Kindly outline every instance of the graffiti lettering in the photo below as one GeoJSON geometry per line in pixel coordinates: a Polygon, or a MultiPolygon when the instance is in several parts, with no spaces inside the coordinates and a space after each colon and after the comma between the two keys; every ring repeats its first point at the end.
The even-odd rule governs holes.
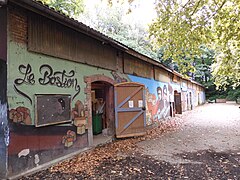
{"type": "Polygon", "coordinates": [[[23,65],[20,65],[19,67],[19,71],[22,75],[23,73],[23,78],[17,78],[14,82],[16,85],[20,85],[24,83],[32,85],[35,84],[34,74],[32,72],[32,67],[28,64],[27,66],[23,65]]]}
{"type": "Polygon", "coordinates": [[[74,88],[77,93],[73,96],[73,100],[75,98],[77,94],[79,94],[80,91],[80,87],[78,83],[77,78],[72,78],[75,76],[75,72],[72,70],[67,73],[66,70],[60,71],[53,71],[52,67],[46,64],[45,64],[41,66],[39,70],[40,72],[43,76],[42,78],[39,78],[39,84],[44,85],[48,85],[48,84],[56,86],[62,88],[74,88]]]}
{"type": "MultiPolygon", "coordinates": [[[[78,82],[77,78],[74,78],[75,74],[75,70],[72,70],[67,73],[66,70],[58,71],[54,71],[52,67],[50,65],[44,64],[39,69],[39,71],[42,76],[42,77],[38,79],[39,84],[42,85],[51,85],[56,86],[62,88],[74,88],[76,92],[73,97],[72,99],[74,99],[80,92],[80,86],[78,82]]],[[[32,68],[30,64],[27,64],[27,66],[23,65],[20,65],[18,69],[21,74],[23,74],[23,77],[15,79],[14,83],[14,87],[15,91],[29,100],[32,105],[32,101],[30,97],[19,89],[19,88],[16,87],[23,84],[32,85],[36,84],[35,83],[35,76],[33,72],[32,73],[32,68]]]]}
{"type": "Polygon", "coordinates": [[[58,71],[54,72],[51,66],[47,65],[42,65],[40,68],[40,73],[44,75],[43,76],[42,78],[39,78],[39,83],[42,85],[48,85],[46,84],[54,85],[58,87],[65,88],[75,87],[77,84],[77,79],[71,77],[74,77],[75,73],[72,69],[68,74],[65,70],[61,71],[58,71]]]}

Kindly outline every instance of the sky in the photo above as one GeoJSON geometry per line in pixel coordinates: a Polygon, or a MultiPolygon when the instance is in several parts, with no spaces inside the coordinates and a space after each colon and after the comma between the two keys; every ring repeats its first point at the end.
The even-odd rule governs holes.
{"type": "MultiPolygon", "coordinates": [[[[131,6],[131,8],[132,12],[128,15],[125,18],[128,20],[133,20],[140,23],[145,27],[147,27],[148,24],[150,24],[153,18],[156,17],[156,13],[154,9],[154,4],[155,0],[134,0],[134,1],[131,6]]],[[[95,5],[98,3],[106,4],[108,2],[105,0],[85,0],[86,6],[86,10],[91,11],[89,12],[94,13],[93,10],[95,5]]],[[[112,0],[115,1],[116,3],[116,0],[112,0]]]]}

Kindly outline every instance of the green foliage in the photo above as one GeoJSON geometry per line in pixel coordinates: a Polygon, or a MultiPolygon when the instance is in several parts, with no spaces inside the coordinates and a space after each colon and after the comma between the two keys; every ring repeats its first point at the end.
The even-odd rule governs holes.
{"type": "Polygon", "coordinates": [[[227,100],[236,101],[239,97],[240,99],[240,87],[236,88],[238,89],[230,89],[227,93],[227,97],[226,95],[227,100]]]}
{"type": "MultiPolygon", "coordinates": [[[[95,10],[96,18],[85,12],[84,13],[85,19],[89,19],[90,26],[143,54],[159,61],[173,69],[178,71],[185,76],[189,76],[193,79],[205,85],[209,88],[215,87],[213,81],[219,90],[232,86],[236,88],[240,85],[240,46],[239,42],[240,38],[240,20],[239,16],[240,10],[240,0],[213,0],[215,1],[201,0],[196,1],[194,0],[183,1],[175,0],[156,0],[156,9],[159,17],[149,26],[150,38],[147,38],[148,33],[144,27],[134,21],[126,21],[126,17],[132,10],[131,4],[135,0],[122,0],[116,1],[108,0],[108,6],[105,7],[98,5],[95,10]],[[213,73],[213,78],[211,72],[211,65],[214,60],[213,73]],[[154,51],[158,48],[158,52],[154,51]]],[[[40,0],[44,3],[57,10],[62,12],[71,17],[76,17],[83,14],[84,8],[84,0],[40,0]]]]}
{"type": "Polygon", "coordinates": [[[153,47],[148,38],[148,33],[146,29],[140,24],[130,18],[126,20],[126,17],[129,13],[129,4],[128,6],[129,1],[126,1],[127,5],[123,5],[124,1],[125,0],[121,0],[123,1],[115,2],[111,1],[110,5],[106,5],[99,3],[101,4],[96,5],[94,10],[97,15],[95,18],[94,15],[85,13],[85,18],[83,15],[80,20],[89,25],[95,29],[108,36],[135,50],[141,53],[154,59],[157,59],[157,54],[153,51],[153,47]],[[92,22],[88,23],[88,21],[90,18],[92,22]]]}
{"type": "Polygon", "coordinates": [[[50,7],[54,8],[55,10],[60,11],[65,14],[69,16],[70,17],[76,17],[80,14],[83,13],[84,9],[84,0],[39,0],[41,1],[45,4],[49,6],[50,7]]]}
{"type": "Polygon", "coordinates": [[[192,60],[189,56],[188,58],[185,53],[183,53],[177,58],[182,62],[179,64],[175,62],[174,62],[172,57],[166,59],[162,58],[164,57],[164,47],[163,47],[159,49],[158,54],[159,61],[170,68],[182,73],[183,75],[188,76],[189,76],[194,80],[208,87],[213,85],[213,81],[211,73],[211,65],[213,64],[214,60],[214,56],[215,54],[213,50],[208,48],[207,47],[203,45],[199,47],[199,52],[201,52],[200,56],[195,55],[192,60]]]}
{"type": "Polygon", "coordinates": [[[201,55],[200,56],[196,56],[193,61],[194,62],[194,66],[195,70],[193,74],[193,79],[202,84],[206,86],[204,87],[208,87],[212,85],[213,85],[213,81],[211,71],[212,73],[212,71],[211,67],[215,59],[215,57],[214,59],[215,54],[213,50],[208,48],[207,47],[202,45],[199,49],[201,53],[201,55]]]}
{"type": "Polygon", "coordinates": [[[239,97],[240,99],[240,87],[236,88],[237,89],[233,89],[230,87],[228,88],[226,89],[228,90],[224,90],[220,91],[222,90],[217,91],[213,89],[212,91],[207,91],[207,99],[211,100],[222,99],[226,99],[230,101],[236,101],[239,97]]]}
{"type": "Polygon", "coordinates": [[[240,84],[240,30],[239,32],[240,26],[240,1],[227,1],[226,5],[224,6],[214,18],[214,22],[215,22],[214,26],[215,38],[217,46],[219,52],[217,55],[217,60],[214,69],[214,74],[217,86],[223,85],[223,88],[233,84],[233,87],[238,87],[240,84]]]}
{"type": "MultiPolygon", "coordinates": [[[[193,0],[184,1],[174,0],[157,0],[157,6],[158,18],[149,27],[150,34],[156,47],[160,47],[164,46],[164,59],[168,59],[171,58],[179,67],[179,71],[184,74],[193,70],[192,65],[196,56],[201,57],[202,52],[199,48],[203,43],[210,49],[214,48],[216,59],[214,67],[214,79],[217,87],[226,87],[230,85],[236,87],[240,85],[240,63],[239,54],[240,43],[239,45],[240,37],[240,4],[239,0],[214,0],[216,1],[201,0],[197,1],[193,0]]],[[[201,70],[206,71],[206,66],[199,65],[196,69],[200,71],[195,73],[201,77],[203,72],[201,70]]]]}

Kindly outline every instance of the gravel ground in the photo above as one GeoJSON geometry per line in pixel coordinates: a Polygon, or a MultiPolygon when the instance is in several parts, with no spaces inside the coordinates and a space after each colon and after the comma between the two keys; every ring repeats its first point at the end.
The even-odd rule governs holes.
{"type": "Polygon", "coordinates": [[[177,131],[165,134],[160,138],[140,142],[138,146],[142,148],[142,153],[149,155],[160,161],[164,161],[174,165],[181,165],[189,170],[186,177],[193,175],[201,179],[240,179],[240,108],[234,103],[218,104],[208,104],[198,107],[192,111],[188,111],[181,116],[181,119],[185,122],[181,129],[177,131]]]}
{"type": "MultiPolygon", "coordinates": [[[[82,155],[73,158],[72,160],[64,162],[56,166],[20,179],[215,179],[224,179],[228,180],[232,179],[236,180],[240,179],[240,110],[236,104],[206,104],[173,119],[184,122],[181,127],[171,128],[169,131],[163,128],[159,128],[146,137],[137,140],[135,139],[123,140],[101,147],[97,148],[93,154],[88,154],[85,159],[81,159],[82,155]],[[75,167],[80,166],[74,171],[70,171],[65,166],[75,167]],[[98,152],[100,154],[104,153],[109,154],[102,158],[95,154],[98,152]],[[128,144],[135,144],[129,149],[128,144]],[[120,151],[123,147],[128,151],[120,151]],[[91,158],[94,154],[96,156],[94,160],[91,158]],[[91,166],[93,167],[91,171],[87,171],[91,166]],[[80,167],[87,165],[85,169],[80,167]]],[[[166,125],[166,129],[170,127],[166,125]]]]}
{"type": "Polygon", "coordinates": [[[207,104],[203,106],[198,107],[192,111],[186,112],[181,118],[185,122],[181,129],[173,133],[171,132],[166,134],[160,138],[142,142],[138,145],[143,148],[145,153],[148,155],[152,155],[156,156],[159,160],[163,160],[171,162],[179,162],[180,159],[173,154],[176,154],[188,152],[194,152],[204,150],[210,150],[218,152],[236,151],[240,151],[240,110],[236,104],[224,104],[220,103],[218,104],[207,104]]]}

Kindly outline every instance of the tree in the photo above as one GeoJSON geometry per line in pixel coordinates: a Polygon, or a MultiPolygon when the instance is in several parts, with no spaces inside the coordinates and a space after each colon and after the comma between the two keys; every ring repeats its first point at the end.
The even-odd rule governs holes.
{"type": "Polygon", "coordinates": [[[111,4],[102,2],[96,5],[93,13],[88,12],[84,12],[79,19],[81,21],[95,29],[108,36],[139,52],[154,59],[157,59],[157,55],[152,46],[148,37],[149,35],[146,29],[139,23],[135,21],[129,17],[129,2],[131,1],[123,0],[118,2],[114,1],[110,1],[111,4]]]}
{"type": "Polygon", "coordinates": [[[240,33],[239,29],[240,23],[240,4],[239,0],[215,0],[211,1],[205,0],[190,0],[186,1],[176,0],[158,0],[156,8],[157,9],[158,17],[150,26],[149,30],[156,48],[164,46],[164,59],[172,58],[172,61],[181,66],[180,70],[182,74],[192,70],[192,66],[195,56],[201,56],[201,51],[199,48],[203,43],[210,49],[214,48],[216,52],[216,59],[214,72],[215,84],[219,87],[231,84],[233,86],[239,86],[240,82],[240,73],[239,50],[240,33]],[[184,62],[182,57],[184,57],[185,61],[184,62]],[[188,61],[185,60],[187,56],[188,61]]]}
{"type": "Polygon", "coordinates": [[[83,13],[84,9],[84,0],[41,0],[42,2],[50,7],[56,9],[54,10],[60,11],[65,14],[69,16],[70,17],[76,17],[80,14],[83,13]]]}
{"type": "Polygon", "coordinates": [[[196,81],[202,84],[205,84],[209,82],[212,78],[212,69],[211,67],[214,61],[214,54],[215,56],[214,50],[210,49],[203,45],[199,47],[199,52],[201,52],[200,56],[195,56],[191,58],[190,56],[186,56],[186,53],[182,53],[178,58],[181,62],[181,64],[176,64],[178,63],[174,62],[172,57],[166,59],[162,58],[164,57],[164,47],[160,48],[158,52],[158,57],[160,62],[169,67],[169,68],[182,73],[183,75],[187,76],[196,81]]]}
{"type": "Polygon", "coordinates": [[[216,55],[217,60],[215,64],[213,73],[217,87],[220,87],[220,85],[225,88],[230,85],[236,88],[240,86],[240,0],[234,1],[227,1],[226,4],[218,13],[214,18],[214,23],[215,41],[218,52],[217,57],[216,55]]]}
{"type": "Polygon", "coordinates": [[[204,46],[201,46],[200,48],[201,54],[200,56],[196,56],[194,59],[194,63],[195,71],[192,76],[193,78],[193,79],[202,84],[206,86],[205,87],[211,86],[213,82],[212,79],[212,69],[211,67],[214,62],[215,58],[214,59],[215,54],[214,50],[208,48],[204,46]]]}

